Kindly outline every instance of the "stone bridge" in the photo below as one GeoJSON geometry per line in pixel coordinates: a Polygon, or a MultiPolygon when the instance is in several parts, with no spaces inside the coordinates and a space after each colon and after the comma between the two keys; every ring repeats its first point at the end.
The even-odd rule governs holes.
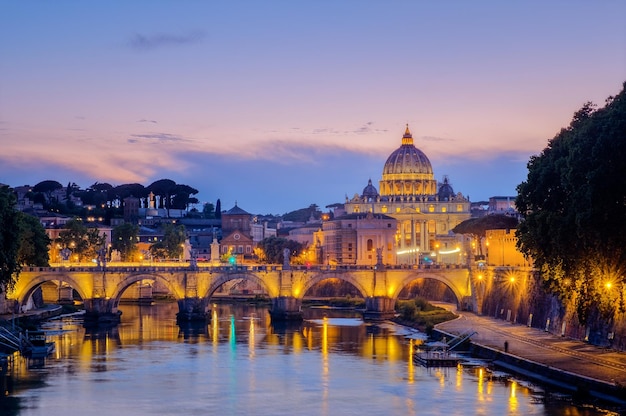
{"type": "Polygon", "coordinates": [[[14,290],[7,295],[7,299],[12,300],[16,310],[27,303],[35,290],[47,281],[57,284],[59,295],[59,302],[72,300],[74,289],[84,301],[86,320],[119,322],[118,306],[123,293],[133,284],[144,281],[158,281],[167,287],[179,305],[178,321],[207,320],[211,297],[215,291],[226,282],[238,279],[252,280],[263,288],[271,300],[270,314],[273,320],[301,319],[302,299],[310,288],[325,279],[334,278],[351,283],[362,295],[366,302],[365,319],[385,319],[394,315],[394,306],[402,289],[417,279],[434,279],[443,283],[455,294],[459,308],[480,311],[480,285],[483,277],[497,272],[466,266],[362,267],[352,266],[333,266],[309,267],[268,265],[264,266],[178,267],[148,266],[126,267],[73,267],[27,268],[21,272],[14,290]]]}

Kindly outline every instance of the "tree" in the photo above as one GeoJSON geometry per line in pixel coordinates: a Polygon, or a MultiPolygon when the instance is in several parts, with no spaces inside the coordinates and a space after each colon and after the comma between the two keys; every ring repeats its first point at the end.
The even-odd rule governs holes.
{"type": "Polygon", "coordinates": [[[211,219],[216,217],[215,209],[212,203],[205,203],[203,206],[202,216],[206,219],[211,219]]]}
{"type": "Polygon", "coordinates": [[[575,114],[571,123],[554,137],[540,155],[531,157],[528,163],[528,177],[517,188],[516,206],[524,218],[517,230],[518,248],[533,260],[541,275],[547,289],[563,298],[572,298],[577,309],[579,321],[584,324],[593,310],[604,310],[612,314],[614,304],[624,305],[622,286],[626,280],[626,215],[626,110],[626,82],[619,96],[609,98],[604,108],[596,110],[593,104],[587,103],[575,114]],[[607,283],[619,286],[619,302],[606,291],[607,283]]]}
{"type": "Polygon", "coordinates": [[[156,208],[166,208],[169,218],[169,210],[171,207],[172,197],[175,193],[176,189],[176,184],[173,180],[167,179],[162,179],[156,181],[151,184],[146,188],[148,192],[151,192],[160,197],[160,205],[156,208]]]}
{"type": "Polygon", "coordinates": [[[112,232],[112,249],[119,251],[122,261],[133,261],[138,252],[137,248],[137,244],[139,232],[139,226],[129,223],[124,223],[115,227],[112,232]]]}
{"type": "Polygon", "coordinates": [[[69,181],[65,191],[65,204],[69,210],[74,208],[74,204],[72,200],[72,196],[75,196],[80,193],[80,187],[75,183],[70,183],[69,181]]]}
{"type": "Polygon", "coordinates": [[[198,202],[197,198],[190,196],[198,194],[198,190],[187,185],[177,184],[174,188],[172,202],[171,207],[175,209],[181,209],[188,210],[189,205],[193,204],[198,202]]]}
{"type": "Polygon", "coordinates": [[[30,215],[18,212],[19,236],[19,240],[18,261],[21,265],[39,267],[49,267],[49,246],[51,241],[46,232],[39,219],[30,215]]]}
{"type": "Polygon", "coordinates": [[[184,253],[184,245],[187,237],[184,225],[176,225],[169,223],[163,224],[163,239],[155,243],[150,246],[150,252],[154,258],[162,258],[179,259],[184,253]]]}
{"type": "Polygon", "coordinates": [[[220,199],[217,199],[215,207],[215,218],[217,219],[221,219],[221,203],[220,199]]]}
{"type": "Polygon", "coordinates": [[[79,190],[73,193],[82,200],[83,206],[92,206],[96,208],[92,212],[94,216],[105,216],[110,205],[108,197],[108,193],[113,189],[113,186],[107,183],[100,183],[96,182],[85,190],[79,190]]]}
{"type": "Polygon", "coordinates": [[[33,187],[33,192],[40,193],[44,195],[46,200],[46,203],[50,204],[54,204],[59,202],[53,196],[54,192],[63,188],[62,184],[56,181],[52,180],[46,180],[41,182],[40,182],[33,187]]]}
{"type": "Polygon", "coordinates": [[[299,256],[304,248],[304,245],[298,242],[281,237],[272,236],[264,239],[258,243],[256,252],[260,260],[267,263],[279,264],[284,262],[284,255],[283,253],[285,248],[289,249],[292,257],[296,257],[299,256]]]}
{"type": "Polygon", "coordinates": [[[116,205],[123,206],[123,200],[128,197],[145,198],[148,193],[147,189],[143,185],[136,183],[126,184],[120,185],[116,187],[112,190],[115,196],[115,200],[119,201],[116,205]]]}
{"type": "Polygon", "coordinates": [[[18,258],[19,244],[19,235],[20,231],[19,224],[19,216],[15,210],[16,200],[15,196],[8,186],[0,186],[0,292],[11,290],[14,286],[21,270],[20,264],[18,258]]]}
{"type": "Polygon", "coordinates": [[[485,238],[487,230],[503,229],[509,229],[516,228],[518,224],[518,220],[513,217],[500,214],[496,214],[475,218],[471,218],[460,223],[451,230],[456,234],[464,234],[469,235],[476,241],[478,249],[478,254],[482,257],[482,240],[485,238]]]}
{"type": "Polygon", "coordinates": [[[80,219],[74,219],[67,222],[64,230],[60,232],[56,242],[60,245],[62,249],[67,249],[71,251],[72,255],[72,260],[83,261],[90,261],[98,256],[97,254],[104,244],[106,240],[106,235],[100,235],[98,228],[87,228],[80,219]]]}
{"type": "Polygon", "coordinates": [[[308,208],[304,208],[287,213],[283,216],[283,220],[288,221],[303,222],[307,222],[312,217],[319,220],[322,214],[319,208],[316,204],[311,204],[308,208]]]}

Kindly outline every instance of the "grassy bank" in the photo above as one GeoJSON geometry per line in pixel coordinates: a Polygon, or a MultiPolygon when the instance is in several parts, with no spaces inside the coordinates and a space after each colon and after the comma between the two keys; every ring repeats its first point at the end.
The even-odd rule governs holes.
{"type": "Polygon", "coordinates": [[[352,297],[348,296],[346,297],[316,298],[305,298],[302,303],[304,307],[305,306],[311,307],[312,306],[326,306],[333,307],[346,308],[361,309],[365,307],[365,303],[364,299],[360,298],[352,297]]]}
{"type": "Polygon", "coordinates": [[[443,308],[432,305],[425,299],[421,298],[417,298],[413,300],[398,300],[396,304],[396,310],[399,315],[392,320],[397,323],[415,328],[430,335],[435,325],[450,320],[455,319],[457,315],[443,308]]]}

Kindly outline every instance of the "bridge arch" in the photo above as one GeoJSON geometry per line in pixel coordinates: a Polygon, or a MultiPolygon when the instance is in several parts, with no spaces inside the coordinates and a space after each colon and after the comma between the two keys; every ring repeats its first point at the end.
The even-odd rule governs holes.
{"type": "Polygon", "coordinates": [[[324,273],[320,273],[314,274],[307,279],[304,284],[301,292],[298,297],[303,298],[305,294],[310,289],[315,285],[325,280],[335,278],[349,283],[353,285],[364,298],[368,297],[369,293],[360,281],[352,274],[348,272],[344,272],[338,273],[339,272],[331,273],[326,272],[324,273]]]}
{"type": "Polygon", "coordinates": [[[112,306],[116,309],[124,292],[132,285],[143,280],[151,280],[158,281],[164,284],[173,295],[176,300],[184,298],[184,292],[178,286],[174,285],[170,279],[155,273],[138,272],[136,273],[132,273],[127,276],[117,284],[111,293],[110,297],[113,303],[112,306]]]}
{"type": "Polygon", "coordinates": [[[225,273],[221,274],[213,280],[205,292],[201,297],[203,298],[210,299],[214,292],[221,286],[229,281],[242,279],[251,281],[264,288],[264,290],[268,293],[269,297],[273,298],[279,296],[279,288],[271,285],[262,278],[253,273],[242,271],[243,272],[229,273],[225,273]]]}
{"type": "Polygon", "coordinates": [[[56,274],[47,274],[39,275],[29,280],[27,285],[23,287],[20,291],[15,294],[18,304],[20,307],[25,304],[39,286],[47,282],[59,282],[68,284],[72,289],[76,290],[81,298],[84,299],[89,298],[87,294],[87,289],[82,286],[78,281],[67,275],[55,273],[56,274]]]}
{"type": "Polygon", "coordinates": [[[397,300],[402,290],[409,286],[413,282],[417,280],[430,279],[435,280],[442,283],[451,290],[456,299],[457,306],[461,306],[463,298],[470,295],[467,285],[467,278],[463,279],[465,288],[459,285],[458,278],[455,279],[446,273],[441,273],[433,272],[431,273],[412,273],[403,278],[391,297],[395,300],[397,300]]]}

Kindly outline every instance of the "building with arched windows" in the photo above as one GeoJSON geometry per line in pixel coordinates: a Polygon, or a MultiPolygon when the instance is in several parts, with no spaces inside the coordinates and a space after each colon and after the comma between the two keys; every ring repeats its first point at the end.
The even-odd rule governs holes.
{"type": "MultiPolygon", "coordinates": [[[[414,145],[412,135],[407,124],[400,147],[389,155],[383,168],[378,192],[371,182],[371,178],[361,194],[356,194],[352,199],[346,198],[344,208],[346,215],[364,214],[383,215],[396,219],[396,228],[394,234],[394,256],[384,258],[384,262],[388,264],[392,258],[396,264],[415,264],[419,262],[454,263],[463,263],[465,252],[458,237],[450,231],[462,221],[470,218],[470,200],[460,193],[455,193],[447,176],[439,183],[435,178],[431,163],[427,156],[414,145]]],[[[377,243],[377,248],[388,248],[377,243]]]]}

